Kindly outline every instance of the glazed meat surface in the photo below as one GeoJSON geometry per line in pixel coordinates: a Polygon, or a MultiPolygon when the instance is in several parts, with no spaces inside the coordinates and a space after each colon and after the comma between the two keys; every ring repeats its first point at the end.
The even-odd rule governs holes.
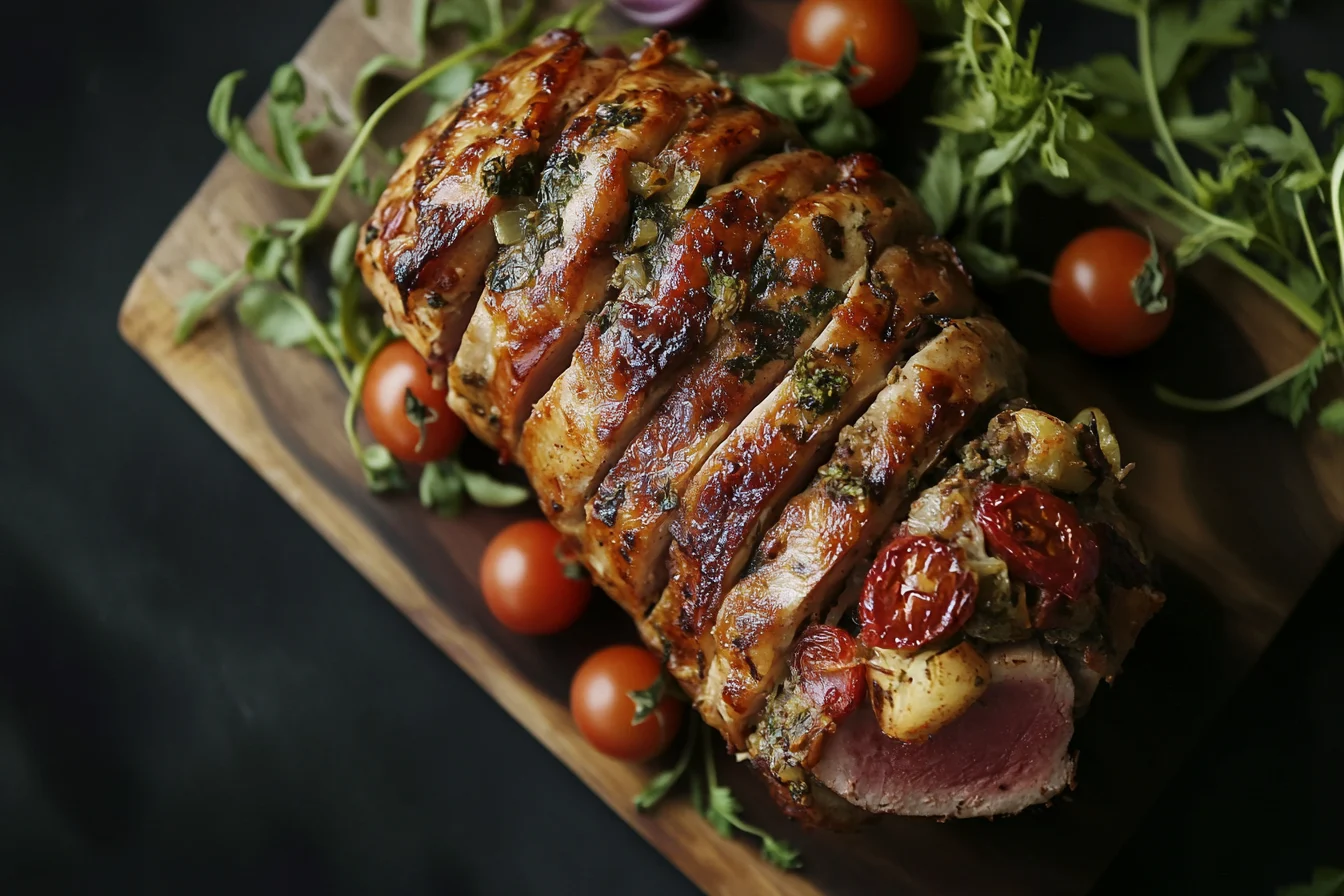
{"type": "Polygon", "coordinates": [[[726,79],[691,67],[665,32],[627,59],[595,55],[574,32],[555,30],[500,62],[447,114],[411,138],[361,237],[356,259],[390,326],[406,338],[448,387],[448,404],[480,440],[523,467],[562,545],[626,611],[708,723],[762,773],[787,814],[814,822],[861,811],[952,817],[1009,813],[1049,799],[1073,782],[1072,725],[1100,682],[1111,679],[1163,599],[1139,535],[1113,502],[1127,472],[1105,416],[1091,409],[1069,424],[1026,404],[1022,350],[976,298],[970,278],[908,189],[864,152],[836,159],[804,146],[793,126],[736,95],[726,79]],[[1074,541],[1055,558],[1097,565],[1096,582],[1076,593],[1022,581],[979,527],[976,502],[1007,488],[1030,488],[1067,502],[1097,545],[1074,541]],[[962,627],[944,640],[904,644],[866,640],[874,623],[866,588],[878,580],[893,614],[916,612],[898,602],[953,580],[883,566],[911,540],[965,561],[975,577],[962,627]]]}
{"type": "Polygon", "coordinates": [[[829,461],[803,492],[791,501],[757,548],[752,570],[722,600],[713,634],[717,646],[699,702],[708,721],[722,728],[733,743],[742,744],[749,723],[778,682],[794,636],[806,620],[824,612],[826,600],[838,594],[845,579],[890,524],[911,495],[911,488],[980,409],[995,401],[1022,393],[1025,384],[1020,350],[1000,324],[986,317],[954,321],[906,363],[861,418],[844,432],[829,461]]]}
{"type": "Polygon", "coordinates": [[[803,486],[829,452],[841,428],[860,414],[886,383],[889,372],[915,345],[933,316],[973,314],[978,303],[950,245],[930,237],[884,251],[867,279],[854,286],[817,339],[801,356],[780,383],[710,457],[685,490],[673,520],[668,584],[651,617],[669,644],[672,673],[689,688],[703,678],[716,646],[713,628],[725,595],[743,569],[759,532],[770,524],[785,501],[803,486]]]}
{"type": "Polygon", "coordinates": [[[748,304],[736,315],[722,322],[720,338],[677,378],[669,393],[602,482],[586,508],[585,553],[600,584],[632,614],[644,614],[666,584],[666,553],[671,540],[670,523],[688,482],[707,457],[791,368],[797,356],[819,335],[853,279],[893,240],[923,233],[930,223],[907,189],[883,171],[874,156],[858,155],[839,160],[840,182],[798,202],[772,230],[753,269],[748,304]]]}
{"type": "MultiPolygon", "coordinates": [[[[589,320],[606,302],[619,247],[626,242],[637,172],[662,171],[671,185],[707,186],[730,174],[740,161],[782,134],[774,117],[755,109],[725,108],[735,102],[731,93],[707,76],[670,58],[671,44],[654,42],[632,61],[630,68],[581,111],[560,138],[543,173],[535,207],[524,220],[522,238],[502,251],[489,270],[485,291],[466,330],[461,349],[449,372],[450,403],[482,440],[512,455],[531,408],[568,364],[589,320]]],[[[689,196],[668,189],[652,198],[652,205],[688,202],[689,196]]],[[[672,222],[680,209],[670,208],[664,216],[672,222]]]]}
{"type": "Polygon", "coordinates": [[[533,192],[540,160],[574,112],[607,84],[624,63],[594,56],[576,32],[557,29],[509,57],[478,82],[462,103],[405,144],[405,156],[367,223],[358,258],[366,283],[384,308],[390,325],[408,339],[425,358],[442,363],[453,356],[481,288],[483,274],[497,247],[491,220],[513,196],[533,192]]]}
{"type": "Polygon", "coordinates": [[[561,533],[577,535],[583,523],[583,505],[604,473],[669,385],[669,375],[715,337],[720,320],[737,314],[746,298],[750,272],[767,234],[792,203],[836,178],[835,162],[819,152],[805,150],[775,155],[743,167],[732,180],[709,192],[702,205],[687,215],[676,236],[654,256],[636,263],[644,268],[634,280],[628,280],[613,304],[587,326],[571,365],[537,405],[524,430],[518,458],[530,471],[541,504],[561,533]]]}

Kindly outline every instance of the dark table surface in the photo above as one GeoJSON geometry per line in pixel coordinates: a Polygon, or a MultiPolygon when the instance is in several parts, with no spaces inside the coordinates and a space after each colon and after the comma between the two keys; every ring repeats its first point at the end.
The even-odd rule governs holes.
{"type": "MultiPolygon", "coordinates": [[[[238,0],[225,4],[80,0],[29,4],[5,15],[4,98],[5,288],[0,336],[0,882],[0,892],[386,892],[692,892],[691,886],[398,614],[260,480],[117,336],[114,318],[124,290],[152,244],[221,151],[204,124],[204,100],[220,74],[241,66],[261,75],[292,55],[325,11],[327,0],[238,0]]],[[[1101,892],[1267,892],[1323,863],[1344,864],[1344,650],[1344,558],[1337,558],[1108,873],[1101,892]]],[[[1344,3],[1305,0],[1296,19],[1268,28],[1275,65],[1296,108],[1308,103],[1297,83],[1302,68],[1337,64],[1344,3]]],[[[1041,0],[1048,35],[1079,53],[1126,37],[1070,26],[1064,0],[1041,0]]],[[[247,80],[241,101],[252,103],[264,77],[247,80]]]]}

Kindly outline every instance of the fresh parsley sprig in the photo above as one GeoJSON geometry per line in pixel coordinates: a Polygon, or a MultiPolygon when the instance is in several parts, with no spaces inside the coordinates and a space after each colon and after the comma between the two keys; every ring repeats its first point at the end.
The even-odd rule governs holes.
{"type": "MultiPolygon", "coordinates": [[[[1301,362],[1238,394],[1218,399],[1193,399],[1161,386],[1157,391],[1163,401],[1194,411],[1226,411],[1265,397],[1270,407],[1296,423],[1308,415],[1323,368],[1344,363],[1344,222],[1341,209],[1344,174],[1344,81],[1331,72],[1311,72],[1307,77],[1325,102],[1322,128],[1336,127],[1334,146],[1323,155],[1297,117],[1285,111],[1286,128],[1277,127],[1252,85],[1257,67],[1248,67],[1229,81],[1227,108],[1200,114],[1193,109],[1188,86],[1219,49],[1247,47],[1255,38],[1248,28],[1272,10],[1268,0],[1206,0],[1193,7],[1183,0],[1079,0],[1131,19],[1135,27],[1136,59],[1110,53],[1067,72],[1042,72],[1036,64],[1039,28],[1021,40],[1019,32],[1024,0],[932,0],[933,17],[954,40],[929,56],[943,67],[936,113],[929,119],[943,131],[918,190],[939,227],[949,229],[972,270],[981,278],[1001,282],[1021,274],[1011,250],[1018,192],[1032,185],[1102,203],[1119,203],[1158,219],[1180,235],[1173,256],[1182,267],[1208,255],[1219,259],[1250,279],[1319,339],[1316,348],[1301,362]],[[1140,161],[1126,145],[1147,140],[1166,176],[1140,161]]],[[[1320,406],[1314,418],[1324,427],[1344,433],[1344,398],[1320,406]]]]}
{"type": "Polygon", "coordinates": [[[635,807],[643,812],[651,811],[665,798],[682,778],[688,778],[692,802],[696,809],[723,838],[730,838],[739,833],[761,840],[761,856],[767,861],[785,870],[795,870],[802,866],[801,854],[795,847],[774,837],[763,829],[745,822],[741,816],[744,808],[727,786],[719,784],[715,762],[714,731],[693,713],[681,751],[674,766],[655,775],[634,799],[635,807]],[[699,766],[694,763],[698,752],[701,762],[699,766]]]}

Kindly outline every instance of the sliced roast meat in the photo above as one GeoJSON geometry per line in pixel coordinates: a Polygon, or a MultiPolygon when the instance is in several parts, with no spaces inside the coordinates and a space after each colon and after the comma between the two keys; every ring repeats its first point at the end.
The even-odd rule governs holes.
{"type": "Polygon", "coordinates": [[[725,594],[743,570],[759,532],[773,521],[780,507],[805,484],[829,452],[841,428],[856,417],[886,384],[889,371],[916,346],[930,315],[973,313],[978,304],[949,244],[930,237],[910,246],[893,246],[881,254],[866,280],[855,285],[819,336],[765,400],[720,444],[687,486],[673,520],[668,583],[651,617],[668,641],[673,674],[693,689],[704,675],[714,651],[713,627],[725,594]]]}
{"type": "Polygon", "coordinates": [[[576,32],[556,29],[505,59],[478,81],[461,104],[407,142],[405,159],[394,173],[365,228],[357,258],[367,284],[385,310],[389,325],[403,335],[426,358],[441,364],[452,358],[481,289],[483,274],[497,247],[492,218],[514,197],[533,194],[542,160],[559,132],[592,96],[603,90],[625,63],[593,55],[576,32]]]}
{"type": "Polygon", "coordinates": [[[791,500],[756,550],[750,570],[724,598],[712,634],[717,647],[699,703],[706,720],[720,728],[734,744],[740,744],[761,706],[779,682],[789,645],[805,621],[822,616],[853,568],[860,562],[910,499],[912,489],[971,420],[990,404],[1020,394],[1024,386],[1021,350],[1000,324],[986,317],[954,321],[910,359],[854,425],[845,429],[831,458],[802,493],[791,500]]]}
{"type": "Polygon", "coordinates": [[[482,440],[508,454],[513,451],[519,431],[532,406],[567,363],[587,318],[603,303],[615,264],[614,245],[624,239],[631,201],[629,182],[633,165],[651,161],[686,124],[731,98],[730,93],[704,74],[671,59],[673,45],[666,39],[651,42],[623,73],[578,113],[559,139],[543,171],[535,208],[521,221],[519,238],[500,252],[487,273],[485,291],[472,316],[449,374],[449,404],[482,440]]]}
{"type": "Polygon", "coordinates": [[[720,321],[738,313],[747,298],[749,274],[767,234],[792,203],[834,179],[837,170],[832,159],[811,149],[774,155],[742,167],[730,182],[710,191],[702,205],[688,213],[677,235],[650,258],[628,262],[641,268],[636,276],[627,275],[619,296],[587,327],[570,366],[536,405],[523,430],[517,457],[529,470],[541,504],[556,527],[566,535],[577,536],[582,530],[584,505],[599,481],[670,386],[672,375],[716,336],[720,321]]]}
{"type": "Polygon", "coordinates": [[[889,243],[928,231],[929,221],[909,191],[866,153],[839,159],[841,181],[795,204],[770,233],[753,272],[750,302],[740,314],[721,322],[720,337],[680,375],[650,419],[602,481],[587,506],[583,543],[585,560],[604,589],[634,615],[643,616],[666,583],[666,553],[671,539],[670,524],[687,484],[710,453],[791,368],[798,354],[816,339],[853,278],[889,243]]]}
{"type": "Polygon", "coordinates": [[[1072,784],[1074,763],[1067,749],[1073,730],[1074,684],[1055,652],[1034,642],[1022,642],[990,650],[991,685],[973,708],[923,742],[898,741],[883,734],[868,707],[861,707],[827,738],[812,772],[820,783],[869,812],[942,817],[1004,816],[1050,799],[1072,784]]]}

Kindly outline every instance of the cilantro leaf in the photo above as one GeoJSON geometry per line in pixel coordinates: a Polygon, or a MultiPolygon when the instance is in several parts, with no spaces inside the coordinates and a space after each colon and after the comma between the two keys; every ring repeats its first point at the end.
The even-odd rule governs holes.
{"type": "Polygon", "coordinates": [[[483,506],[497,508],[516,506],[527,501],[533,495],[527,487],[497,480],[485,473],[463,468],[461,474],[465,490],[474,503],[483,506]]]}
{"type": "Polygon", "coordinates": [[[852,102],[846,78],[839,75],[835,69],[825,69],[791,59],[774,72],[739,76],[733,85],[739,94],[775,114],[794,122],[817,149],[833,154],[869,148],[876,142],[876,130],[870,118],[852,102]]]}
{"type": "Polygon", "coordinates": [[[1317,70],[1308,70],[1305,77],[1326,104],[1321,117],[1321,127],[1328,127],[1336,120],[1344,116],[1344,78],[1334,72],[1317,70]]]}
{"type": "Polygon", "coordinates": [[[1301,366],[1301,368],[1288,382],[1276,389],[1267,396],[1266,403],[1270,410],[1285,417],[1295,425],[1299,424],[1310,411],[1311,399],[1327,361],[1327,356],[1323,345],[1318,345],[1301,366]]]}
{"type": "Polygon", "coordinates": [[[463,510],[465,492],[460,465],[454,460],[448,459],[434,462],[426,465],[421,474],[418,489],[420,504],[441,516],[455,516],[463,510]]]}
{"type": "Polygon", "coordinates": [[[273,283],[253,281],[242,290],[235,307],[238,318],[257,338],[279,347],[286,348],[307,344],[314,336],[311,313],[305,314],[306,303],[273,283]]]}
{"type": "Polygon", "coordinates": [[[1317,417],[1318,425],[1327,430],[1336,434],[1344,435],[1344,398],[1336,398],[1322,408],[1317,417]]]}
{"type": "Polygon", "coordinates": [[[375,493],[381,493],[404,490],[407,486],[406,476],[400,465],[385,447],[379,444],[362,448],[359,457],[368,487],[375,493]]]}

